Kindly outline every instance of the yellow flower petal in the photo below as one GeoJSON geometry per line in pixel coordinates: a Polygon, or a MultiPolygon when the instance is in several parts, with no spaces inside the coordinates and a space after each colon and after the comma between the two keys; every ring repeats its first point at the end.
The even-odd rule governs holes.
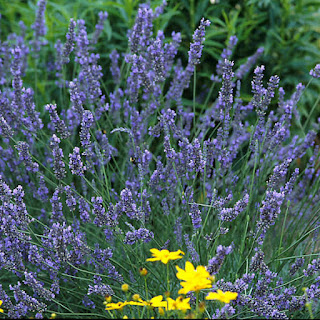
{"type": "Polygon", "coordinates": [[[108,303],[106,306],[105,310],[116,310],[121,309],[128,304],[126,300],[125,302],[112,303],[108,303]]]}
{"type": "Polygon", "coordinates": [[[180,310],[184,311],[190,309],[191,309],[190,304],[189,305],[190,298],[186,298],[185,300],[182,296],[180,296],[175,300],[171,298],[167,298],[168,306],[168,310],[180,310]]]}
{"type": "Polygon", "coordinates": [[[205,299],[208,300],[218,300],[225,303],[230,303],[231,300],[233,300],[237,299],[238,295],[238,293],[234,292],[229,292],[231,291],[224,292],[219,289],[218,288],[217,292],[211,292],[207,295],[205,299]]]}
{"type": "Polygon", "coordinates": [[[185,294],[191,291],[199,291],[203,289],[210,288],[212,287],[212,278],[209,273],[204,266],[199,266],[195,269],[191,262],[187,261],[185,264],[185,271],[177,266],[176,267],[177,271],[178,271],[176,275],[178,279],[185,281],[180,283],[183,288],[179,290],[178,294],[185,294]]]}
{"type": "Polygon", "coordinates": [[[166,264],[171,260],[181,259],[183,257],[179,255],[184,254],[185,253],[180,250],[173,252],[168,251],[170,250],[165,249],[160,251],[160,250],[154,248],[149,250],[151,252],[153,256],[152,258],[149,258],[145,261],[160,261],[165,264],[166,264]]]}

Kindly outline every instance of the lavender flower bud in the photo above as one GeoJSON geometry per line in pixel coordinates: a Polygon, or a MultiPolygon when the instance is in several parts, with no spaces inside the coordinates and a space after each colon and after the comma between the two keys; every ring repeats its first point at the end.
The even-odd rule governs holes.
{"type": "Polygon", "coordinates": [[[82,118],[80,136],[80,140],[81,144],[83,147],[87,147],[90,143],[90,131],[89,131],[94,122],[93,114],[89,111],[88,110],[84,111],[82,118]]]}
{"type": "Polygon", "coordinates": [[[249,200],[249,195],[247,194],[245,194],[245,196],[235,204],[234,208],[222,208],[222,209],[219,214],[218,218],[222,221],[232,221],[247,207],[249,200]]]}
{"type": "Polygon", "coordinates": [[[69,154],[69,159],[70,159],[69,163],[69,167],[73,175],[74,174],[79,176],[83,176],[86,169],[87,168],[83,165],[80,154],[80,150],[77,146],[73,149],[73,153],[69,154]]]}
{"type": "Polygon", "coordinates": [[[63,120],[60,119],[57,112],[57,108],[55,104],[49,104],[45,106],[46,110],[49,111],[50,117],[51,120],[54,125],[56,130],[60,135],[61,139],[65,139],[69,137],[70,136],[70,132],[68,131],[66,126],[63,120]]]}
{"type": "Polygon", "coordinates": [[[201,228],[202,224],[201,226],[202,219],[201,216],[201,212],[197,204],[194,203],[190,205],[190,211],[189,215],[191,216],[193,226],[195,230],[199,228],[201,228]]]}
{"type": "Polygon", "coordinates": [[[114,295],[114,292],[110,286],[105,284],[101,284],[97,285],[93,285],[95,286],[89,285],[88,290],[88,295],[95,294],[102,295],[103,297],[110,296],[114,295]]]}
{"type": "Polygon", "coordinates": [[[320,258],[318,259],[314,259],[309,265],[308,263],[307,269],[304,269],[303,272],[305,276],[309,277],[315,274],[319,271],[320,271],[320,258]]]}
{"type": "Polygon", "coordinates": [[[63,157],[64,157],[62,149],[59,147],[60,139],[54,134],[53,133],[52,139],[50,143],[50,147],[51,147],[54,159],[54,172],[58,180],[62,180],[66,175],[65,166],[65,162],[64,164],[63,157]]]}
{"type": "Polygon", "coordinates": [[[76,204],[77,204],[74,191],[72,190],[70,186],[66,186],[65,185],[64,190],[66,194],[66,203],[70,210],[73,211],[76,209],[76,204]]]}
{"type": "Polygon", "coordinates": [[[25,278],[24,283],[32,288],[37,295],[45,299],[46,300],[50,301],[55,298],[55,297],[54,293],[53,293],[47,289],[44,288],[40,281],[37,280],[32,273],[24,272],[25,278]]]}
{"type": "Polygon", "coordinates": [[[176,236],[176,241],[179,246],[180,247],[181,247],[183,243],[182,242],[182,224],[181,222],[182,218],[180,217],[178,217],[175,223],[174,229],[174,233],[176,236]]]}
{"type": "Polygon", "coordinates": [[[160,82],[164,80],[165,79],[164,70],[164,56],[161,39],[157,38],[148,49],[150,53],[151,58],[153,66],[153,70],[155,74],[155,78],[154,78],[156,82],[160,82]]]}
{"type": "Polygon", "coordinates": [[[200,261],[200,257],[198,253],[194,247],[194,245],[191,240],[190,242],[189,235],[187,234],[184,235],[184,240],[187,247],[188,252],[190,255],[192,260],[195,262],[199,263],[200,261]]]}
{"type": "Polygon", "coordinates": [[[70,60],[69,57],[70,53],[74,50],[75,32],[76,23],[71,17],[67,35],[66,33],[66,38],[67,40],[63,48],[62,57],[62,62],[63,64],[67,64],[70,60]]]}
{"type": "Polygon", "coordinates": [[[205,27],[207,27],[211,24],[209,20],[204,20],[204,18],[202,18],[200,22],[200,26],[196,29],[193,35],[193,40],[194,42],[190,44],[190,49],[188,53],[189,58],[188,63],[188,65],[193,66],[194,66],[200,63],[200,59],[202,54],[203,44],[203,43],[205,39],[205,27]]]}
{"type": "Polygon", "coordinates": [[[99,14],[99,20],[95,27],[96,28],[93,36],[91,42],[93,45],[97,43],[99,37],[103,29],[105,20],[108,18],[108,13],[106,12],[100,11],[99,14]]]}
{"type": "Polygon", "coordinates": [[[18,151],[20,160],[25,164],[27,172],[28,171],[30,171],[34,173],[38,171],[39,170],[39,166],[37,163],[33,162],[29,151],[29,145],[25,142],[19,141],[17,145],[15,146],[18,151]]]}
{"type": "Polygon", "coordinates": [[[153,25],[152,24],[153,14],[152,9],[144,7],[145,8],[139,8],[135,23],[130,33],[129,40],[129,44],[130,50],[132,54],[137,54],[141,48],[146,47],[149,45],[150,38],[152,34],[152,29],[153,25]]]}
{"type": "Polygon", "coordinates": [[[124,241],[125,244],[132,245],[136,243],[137,241],[141,240],[146,243],[151,241],[154,237],[154,234],[150,231],[144,228],[140,228],[140,229],[132,231],[128,231],[126,234],[124,241]]]}
{"type": "Polygon", "coordinates": [[[33,49],[35,53],[39,52],[40,50],[40,46],[47,43],[46,41],[40,41],[39,37],[45,36],[46,33],[45,18],[46,0],[39,0],[37,6],[38,7],[37,11],[35,23],[30,27],[34,30],[34,40],[31,41],[34,47],[33,49]]]}
{"type": "Polygon", "coordinates": [[[75,109],[81,117],[84,111],[84,110],[81,97],[80,96],[78,91],[78,87],[76,83],[71,81],[69,84],[70,92],[70,99],[75,109]]]}
{"type": "Polygon", "coordinates": [[[114,83],[116,84],[120,84],[120,79],[121,75],[120,70],[118,63],[118,60],[120,56],[117,51],[118,50],[113,50],[109,56],[111,60],[111,65],[110,69],[113,79],[114,83]]]}
{"type": "Polygon", "coordinates": [[[221,55],[221,59],[219,60],[217,65],[216,68],[216,72],[218,75],[222,75],[223,73],[224,60],[228,60],[231,58],[232,52],[234,48],[238,41],[238,39],[236,36],[232,36],[229,38],[229,42],[227,48],[223,49],[223,51],[221,55]]]}
{"type": "Polygon", "coordinates": [[[217,255],[208,261],[208,266],[206,267],[207,271],[211,274],[217,274],[219,271],[222,265],[226,255],[230,254],[233,250],[234,246],[233,243],[228,247],[220,245],[217,248],[217,255]]]}
{"type": "Polygon", "coordinates": [[[265,262],[264,261],[264,254],[259,248],[258,250],[254,256],[252,257],[250,265],[250,271],[251,271],[255,272],[260,271],[261,274],[264,274],[269,270],[265,262]]]}
{"type": "Polygon", "coordinates": [[[303,258],[297,258],[295,262],[290,266],[290,275],[293,276],[294,276],[297,271],[302,267],[305,261],[305,259],[303,258]]]}
{"type": "Polygon", "coordinates": [[[314,69],[310,70],[310,73],[309,74],[314,78],[320,78],[320,64],[317,64],[314,69]]]}
{"type": "Polygon", "coordinates": [[[10,126],[4,118],[3,116],[0,116],[0,135],[5,136],[3,137],[9,138],[13,137],[14,132],[13,131],[10,126]]]}

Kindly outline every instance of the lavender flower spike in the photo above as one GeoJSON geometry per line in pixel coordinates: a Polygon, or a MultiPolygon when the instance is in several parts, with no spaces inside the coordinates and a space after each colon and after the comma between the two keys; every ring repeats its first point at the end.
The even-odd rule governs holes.
{"type": "Polygon", "coordinates": [[[1,135],[7,138],[13,137],[13,131],[10,126],[4,118],[3,116],[0,116],[0,135],[1,135]]]}
{"type": "Polygon", "coordinates": [[[45,106],[46,110],[49,111],[50,117],[51,120],[54,125],[56,130],[60,135],[61,138],[64,139],[68,138],[70,135],[65,124],[63,120],[60,119],[56,110],[57,108],[55,104],[49,104],[45,106]]]}
{"type": "Polygon", "coordinates": [[[99,14],[99,20],[95,27],[96,28],[93,36],[91,42],[92,44],[96,44],[100,35],[102,32],[104,26],[104,22],[108,17],[108,13],[106,12],[100,11],[99,14]]]}
{"type": "Polygon", "coordinates": [[[193,38],[194,42],[190,44],[190,49],[188,53],[189,57],[188,64],[194,66],[200,63],[200,59],[202,54],[203,44],[203,43],[205,39],[205,27],[209,26],[211,21],[207,20],[206,19],[205,21],[203,17],[200,22],[200,25],[197,30],[194,31],[193,38]]]}
{"type": "Polygon", "coordinates": [[[54,159],[54,171],[55,175],[58,180],[62,180],[66,175],[65,166],[65,164],[63,160],[63,152],[61,148],[59,147],[60,139],[54,134],[53,133],[52,139],[50,143],[50,147],[52,148],[52,151],[54,159]]]}
{"type": "Polygon", "coordinates": [[[70,19],[70,22],[68,32],[66,36],[67,40],[63,48],[62,58],[62,62],[63,64],[67,64],[70,61],[69,58],[70,53],[73,51],[74,47],[75,36],[75,32],[76,22],[72,19],[70,19]]]}
{"type": "Polygon", "coordinates": [[[92,115],[91,111],[85,110],[87,111],[84,111],[81,124],[80,139],[81,144],[83,147],[87,147],[90,143],[90,133],[89,131],[94,122],[93,113],[92,115]]]}
{"type": "Polygon", "coordinates": [[[309,74],[314,78],[320,78],[320,64],[317,64],[314,69],[310,70],[310,73],[309,74]]]}
{"type": "Polygon", "coordinates": [[[48,42],[46,41],[40,41],[39,39],[40,37],[45,35],[46,33],[45,18],[46,0],[40,0],[37,5],[38,7],[35,23],[30,27],[34,30],[34,40],[30,42],[33,44],[34,48],[34,52],[39,52],[40,50],[40,46],[45,44],[48,42]]]}
{"type": "Polygon", "coordinates": [[[25,164],[27,172],[28,171],[36,172],[39,170],[39,166],[37,163],[33,162],[29,151],[29,145],[25,142],[19,141],[17,145],[15,146],[18,151],[20,160],[25,164]]]}
{"type": "Polygon", "coordinates": [[[83,176],[86,169],[87,168],[83,165],[80,154],[80,149],[77,147],[75,147],[73,151],[73,153],[69,154],[70,161],[69,162],[69,167],[72,173],[79,176],[83,176]]]}

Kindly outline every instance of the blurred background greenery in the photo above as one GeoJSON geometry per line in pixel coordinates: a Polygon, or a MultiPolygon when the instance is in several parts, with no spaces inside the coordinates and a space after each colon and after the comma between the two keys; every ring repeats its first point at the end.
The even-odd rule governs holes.
{"type": "MultiPolygon", "coordinates": [[[[215,73],[215,67],[223,49],[232,35],[237,35],[238,41],[231,58],[235,63],[235,69],[260,47],[264,47],[264,53],[257,63],[265,65],[266,69],[266,81],[272,75],[276,74],[280,76],[281,85],[290,96],[298,83],[307,84],[310,79],[309,72],[320,60],[320,0],[251,0],[245,1],[223,0],[186,0],[172,1],[168,0],[168,4],[163,14],[154,22],[157,30],[163,29],[166,35],[170,35],[172,31],[180,31],[183,39],[179,54],[185,66],[193,32],[202,17],[209,19],[213,23],[207,30],[204,52],[202,62],[197,69],[197,93],[208,90],[207,86],[209,77],[215,73]]],[[[46,37],[49,42],[47,46],[47,56],[42,60],[44,64],[27,70],[32,74],[27,74],[24,78],[25,85],[34,84],[34,72],[39,72],[39,67],[45,67],[54,55],[54,44],[59,38],[64,42],[70,18],[85,20],[89,36],[93,34],[99,11],[107,11],[109,15],[97,47],[101,57],[100,62],[104,69],[104,79],[108,88],[108,80],[109,54],[115,48],[121,52],[125,52],[127,47],[127,37],[126,30],[132,26],[138,6],[145,1],[123,0],[106,1],[102,0],[81,0],[75,1],[56,0],[47,2],[46,19],[48,32],[46,37]]],[[[27,27],[26,34],[26,40],[32,40],[33,30],[29,28],[34,23],[36,8],[36,1],[0,0],[1,24],[1,40],[4,41],[9,33],[13,32],[20,33],[19,20],[23,21],[27,27]]],[[[298,106],[302,116],[302,124],[309,118],[306,132],[320,115],[320,107],[316,106],[310,116],[311,111],[320,91],[320,81],[314,80],[304,93],[298,106]]],[[[44,71],[37,76],[43,81],[36,85],[42,94],[41,102],[48,103],[47,95],[51,90],[44,84],[51,84],[44,71]]],[[[251,93],[252,70],[242,81],[242,97],[244,101],[249,100],[251,93]]],[[[162,0],[150,1],[153,8],[161,4],[162,0]]],[[[192,85],[189,93],[185,94],[187,99],[192,97],[192,85]]],[[[212,99],[218,94],[218,90],[214,91],[212,99]]]]}

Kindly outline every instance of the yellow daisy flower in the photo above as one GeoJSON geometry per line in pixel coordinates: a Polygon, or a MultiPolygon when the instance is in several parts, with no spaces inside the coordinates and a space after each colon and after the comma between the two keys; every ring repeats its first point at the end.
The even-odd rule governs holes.
{"type": "Polygon", "coordinates": [[[125,306],[129,304],[128,303],[127,301],[123,302],[111,303],[108,303],[106,306],[105,310],[117,310],[121,309],[125,306]]]}
{"type": "Polygon", "coordinates": [[[207,300],[218,300],[225,303],[230,303],[231,300],[233,300],[237,299],[238,293],[234,292],[226,291],[228,292],[223,292],[222,290],[218,289],[217,292],[211,292],[204,298],[207,300]]]}
{"type": "Polygon", "coordinates": [[[168,297],[167,299],[168,305],[168,310],[178,310],[185,311],[191,309],[190,304],[189,305],[190,298],[185,298],[185,299],[181,296],[180,296],[175,300],[173,299],[168,297]]]}
{"type": "Polygon", "coordinates": [[[168,251],[170,250],[159,250],[154,248],[150,250],[153,256],[153,257],[146,260],[147,261],[160,261],[165,264],[166,264],[171,260],[181,259],[182,258],[181,254],[184,255],[184,254],[185,253],[180,250],[173,252],[168,251]]]}
{"type": "Polygon", "coordinates": [[[179,290],[178,294],[186,294],[191,291],[199,291],[203,289],[212,288],[212,281],[215,279],[210,274],[205,268],[204,266],[199,266],[195,269],[191,262],[187,261],[185,265],[185,270],[181,269],[180,267],[176,266],[177,270],[178,271],[176,275],[179,280],[185,280],[179,284],[184,288],[179,290]]]}
{"type": "MultiPolygon", "coordinates": [[[[0,313],[3,313],[4,311],[4,310],[0,308],[0,313]]],[[[1,299],[0,302],[0,307],[2,305],[3,301],[1,299]]]]}

